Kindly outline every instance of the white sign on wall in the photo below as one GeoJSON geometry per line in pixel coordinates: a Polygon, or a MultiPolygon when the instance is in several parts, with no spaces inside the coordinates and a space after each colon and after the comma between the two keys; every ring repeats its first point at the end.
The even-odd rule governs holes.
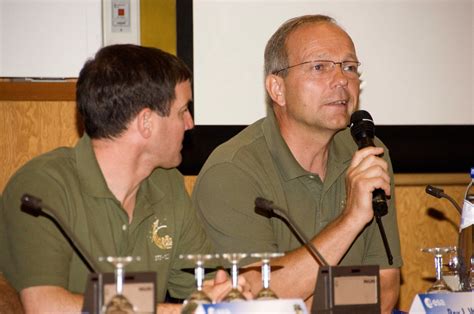
{"type": "Polygon", "coordinates": [[[139,0],[0,0],[0,77],[33,78],[76,78],[85,61],[90,58],[104,45],[119,43],[140,43],[139,17],[140,13],[139,0]],[[112,10],[114,3],[116,10],[112,10]],[[114,22],[116,27],[112,28],[114,22]]]}

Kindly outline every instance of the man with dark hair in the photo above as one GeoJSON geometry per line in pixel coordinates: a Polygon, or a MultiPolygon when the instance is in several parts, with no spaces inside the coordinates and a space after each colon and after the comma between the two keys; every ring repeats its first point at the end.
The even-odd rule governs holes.
{"type": "MultiPolygon", "coordinates": [[[[254,199],[263,197],[286,209],[291,216],[331,265],[380,264],[381,300],[383,313],[389,313],[397,301],[399,288],[399,268],[402,264],[393,195],[393,174],[387,150],[377,138],[377,147],[365,148],[359,151],[346,127],[358,104],[360,82],[358,70],[359,64],[354,45],[348,34],[330,17],[321,15],[309,15],[292,19],[283,24],[268,41],[265,51],[265,83],[268,104],[267,117],[254,123],[213,152],[202,169],[194,186],[193,199],[206,228],[218,251],[255,252],[279,251],[288,253],[283,257],[276,259],[274,264],[284,266],[272,274],[272,288],[281,297],[296,297],[305,299],[310,306],[319,266],[307,249],[302,245],[281,220],[259,216],[254,211],[254,199]],[[394,258],[393,265],[389,265],[381,237],[373,220],[372,193],[378,187],[393,197],[389,202],[389,212],[383,220],[394,258]]],[[[249,283],[257,282],[259,274],[253,270],[245,274],[249,283]]],[[[253,292],[259,291],[259,286],[251,288],[253,292]]]]}
{"type": "MultiPolygon", "coordinates": [[[[167,290],[172,297],[184,299],[195,287],[193,275],[180,269],[191,266],[179,258],[179,254],[208,253],[212,248],[196,218],[195,212],[185,190],[182,175],[175,168],[181,161],[181,151],[184,132],[193,127],[193,121],[187,106],[192,100],[191,73],[184,63],[176,57],[158,49],[127,45],[115,45],[102,48],[92,60],[87,61],[80,73],[77,83],[77,107],[84,120],[85,133],[74,148],[60,148],[33,159],[13,175],[3,193],[3,216],[5,221],[9,251],[12,257],[8,265],[7,277],[19,292],[26,312],[80,312],[88,271],[84,264],[52,222],[42,217],[33,217],[20,211],[20,198],[25,192],[39,197],[59,214],[93,259],[110,256],[140,256],[141,260],[128,265],[125,271],[157,271],[157,302],[164,302],[167,290]]],[[[209,294],[217,300],[232,288],[225,272],[217,272],[214,283],[205,284],[209,294]]],[[[180,305],[160,304],[157,309],[161,313],[167,310],[178,311],[180,305]]],[[[98,263],[101,272],[114,270],[108,262],[98,263]]]]}

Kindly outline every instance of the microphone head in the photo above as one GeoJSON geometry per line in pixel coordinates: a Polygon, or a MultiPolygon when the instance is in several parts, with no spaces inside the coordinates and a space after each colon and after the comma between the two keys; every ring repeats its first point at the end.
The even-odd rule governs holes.
{"type": "Polygon", "coordinates": [[[363,110],[359,110],[354,112],[351,116],[350,123],[351,134],[358,145],[360,149],[362,144],[362,143],[368,139],[372,140],[375,135],[375,128],[373,120],[371,116],[367,111],[363,110]]]}
{"type": "Polygon", "coordinates": [[[444,194],[444,190],[433,186],[431,185],[427,185],[425,189],[425,192],[428,194],[433,196],[437,198],[442,198],[444,194]]]}
{"type": "Polygon", "coordinates": [[[268,218],[272,217],[274,213],[273,208],[273,202],[263,198],[259,197],[258,196],[255,200],[255,212],[260,215],[264,216],[268,218]]]}
{"type": "Polygon", "coordinates": [[[21,210],[30,214],[36,217],[37,217],[41,214],[42,210],[42,201],[41,199],[34,196],[28,194],[24,194],[21,198],[21,210]]]}

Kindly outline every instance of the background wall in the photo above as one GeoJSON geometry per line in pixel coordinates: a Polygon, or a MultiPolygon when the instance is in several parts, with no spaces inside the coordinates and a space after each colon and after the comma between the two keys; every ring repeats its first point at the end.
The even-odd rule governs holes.
{"type": "Polygon", "coordinates": [[[194,69],[195,76],[194,107],[196,126],[185,138],[185,154],[180,169],[187,173],[196,174],[212,150],[219,144],[233,136],[251,122],[265,114],[263,80],[263,48],[267,39],[283,21],[291,17],[306,14],[319,13],[333,15],[354,38],[363,65],[362,108],[370,110],[376,124],[376,134],[389,147],[394,169],[397,173],[464,172],[469,170],[474,159],[474,142],[471,138],[474,131],[474,56],[473,52],[474,30],[473,26],[474,4],[471,0],[418,0],[410,1],[388,0],[278,0],[269,5],[265,0],[242,1],[206,0],[195,1],[177,0],[178,55],[194,69]]]}
{"type": "Polygon", "coordinates": [[[473,25],[474,5],[473,0],[413,0],[409,1],[391,0],[356,0],[286,0],[274,1],[270,6],[266,0],[241,1],[201,0],[193,2],[193,13],[195,96],[195,119],[197,125],[242,125],[249,124],[265,115],[264,95],[263,54],[266,42],[281,24],[290,18],[307,14],[324,14],[334,17],[353,39],[361,66],[362,91],[360,99],[361,108],[369,111],[378,125],[413,125],[474,124],[474,50],[474,29],[473,25]]]}

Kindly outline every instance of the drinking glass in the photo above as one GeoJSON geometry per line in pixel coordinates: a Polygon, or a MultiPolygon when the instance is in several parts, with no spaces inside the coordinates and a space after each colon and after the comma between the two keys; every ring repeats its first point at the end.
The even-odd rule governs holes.
{"type": "Polygon", "coordinates": [[[130,302],[123,294],[124,273],[125,273],[124,269],[126,265],[127,265],[133,261],[138,261],[141,259],[138,257],[127,256],[125,257],[115,257],[109,256],[107,257],[100,257],[98,261],[106,261],[112,264],[115,268],[116,293],[110,300],[107,304],[103,306],[102,313],[109,314],[124,314],[135,313],[134,306],[130,302]]]}
{"type": "Polygon", "coordinates": [[[231,263],[231,268],[232,288],[231,290],[224,299],[223,302],[245,301],[246,299],[242,293],[238,289],[238,264],[241,260],[249,255],[246,253],[225,253],[221,256],[231,263]]]}
{"type": "Polygon", "coordinates": [[[442,273],[442,277],[447,284],[451,289],[453,291],[460,291],[461,289],[459,273],[459,265],[458,261],[457,250],[455,246],[453,251],[446,254],[445,260],[447,259],[443,266],[442,273]]]}
{"type": "Polygon", "coordinates": [[[260,258],[262,263],[261,268],[262,280],[263,288],[257,293],[256,299],[261,300],[274,300],[279,298],[274,291],[272,291],[269,287],[271,270],[270,261],[273,258],[281,257],[285,253],[275,253],[265,252],[263,253],[252,253],[250,257],[260,258]]]}
{"type": "Polygon", "coordinates": [[[436,272],[436,280],[434,284],[427,290],[427,293],[447,293],[452,292],[452,290],[445,281],[442,276],[443,256],[444,254],[451,253],[455,251],[455,247],[433,247],[429,248],[424,248],[420,250],[426,253],[430,253],[434,255],[435,268],[436,272]]]}
{"type": "Polygon", "coordinates": [[[205,271],[204,268],[204,262],[219,257],[217,254],[187,254],[178,256],[181,259],[190,260],[195,262],[195,267],[194,271],[196,282],[196,290],[184,301],[183,306],[181,313],[194,313],[199,304],[204,304],[213,303],[212,299],[202,290],[205,271]]]}

